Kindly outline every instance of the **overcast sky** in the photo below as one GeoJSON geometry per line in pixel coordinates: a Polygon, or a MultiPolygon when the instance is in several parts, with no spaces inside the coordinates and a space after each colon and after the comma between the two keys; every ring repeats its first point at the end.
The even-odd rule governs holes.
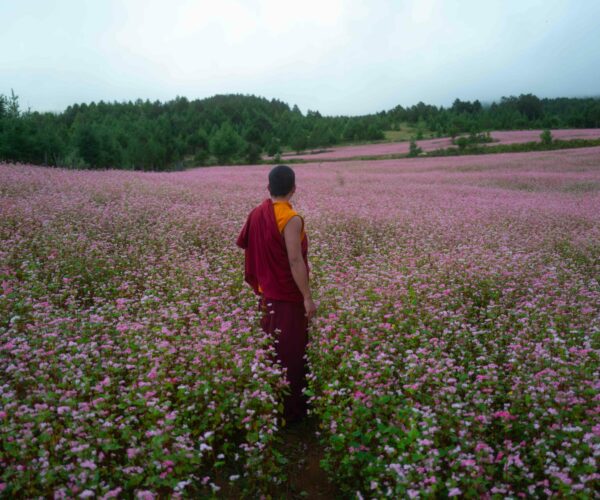
{"type": "Polygon", "coordinates": [[[253,94],[297,104],[303,112],[317,110],[324,114],[362,114],[420,102],[449,106],[454,99],[491,101],[507,95],[533,92],[541,97],[600,95],[600,0],[216,0],[0,0],[0,93],[8,94],[13,87],[24,109],[59,111],[76,102],[148,99],[169,100],[178,95],[194,99],[225,93],[253,94]]]}

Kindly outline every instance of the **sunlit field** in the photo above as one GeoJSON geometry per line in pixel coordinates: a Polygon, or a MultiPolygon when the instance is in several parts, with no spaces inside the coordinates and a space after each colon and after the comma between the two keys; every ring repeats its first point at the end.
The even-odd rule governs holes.
{"type": "MultiPolygon", "coordinates": [[[[350,497],[594,497],[600,489],[600,147],[529,153],[294,165],[298,190],[290,202],[306,219],[312,289],[320,309],[310,328],[308,394],[324,453],[322,465],[342,493],[350,497]]],[[[228,489],[253,495],[275,493],[286,472],[279,453],[282,371],[272,360],[272,340],[259,329],[257,298],[243,281],[243,253],[234,243],[249,210],[266,198],[269,166],[217,167],[174,173],[145,173],[122,171],[73,171],[30,166],[0,165],[0,497],[138,498],[219,496],[228,489]]]]}

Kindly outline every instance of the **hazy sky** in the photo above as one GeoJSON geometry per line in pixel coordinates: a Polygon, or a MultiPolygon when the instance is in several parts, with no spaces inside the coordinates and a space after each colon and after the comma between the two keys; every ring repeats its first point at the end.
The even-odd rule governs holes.
{"type": "Polygon", "coordinates": [[[360,114],[423,102],[448,106],[455,98],[488,100],[531,92],[541,97],[600,95],[600,0],[237,0],[0,0],[0,93],[8,94],[13,87],[24,109],[59,111],[76,102],[152,99],[169,100],[178,95],[194,99],[221,93],[253,94],[277,99],[325,114],[360,114]]]}

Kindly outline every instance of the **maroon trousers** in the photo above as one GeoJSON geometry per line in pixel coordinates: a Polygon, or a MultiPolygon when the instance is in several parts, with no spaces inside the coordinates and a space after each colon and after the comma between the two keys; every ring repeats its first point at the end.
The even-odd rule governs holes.
{"type": "Polygon", "coordinates": [[[273,338],[278,362],[287,369],[286,377],[290,387],[290,394],[284,397],[284,419],[288,422],[293,422],[305,417],[307,408],[307,397],[301,392],[306,385],[307,364],[304,358],[308,341],[308,322],[305,312],[304,304],[300,302],[292,302],[266,299],[261,295],[258,306],[263,315],[261,322],[262,330],[273,338]]]}

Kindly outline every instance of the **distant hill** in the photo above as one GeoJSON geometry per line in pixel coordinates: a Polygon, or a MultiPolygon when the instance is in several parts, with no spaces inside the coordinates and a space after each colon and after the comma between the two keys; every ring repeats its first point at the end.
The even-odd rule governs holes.
{"type": "Polygon", "coordinates": [[[263,154],[276,155],[285,152],[328,147],[334,145],[384,140],[386,131],[409,129],[419,140],[425,131],[438,137],[468,132],[538,128],[587,128],[600,127],[600,98],[567,98],[541,99],[531,94],[505,97],[486,106],[478,101],[463,101],[456,99],[450,108],[438,107],[421,102],[409,107],[397,106],[390,110],[357,117],[323,116],[317,111],[302,113],[299,109],[279,100],[240,94],[218,95],[204,99],[190,100],[182,96],[166,102],[154,101],[103,102],[71,105],[61,113],[21,112],[18,97],[13,94],[9,96],[0,95],[0,161],[15,161],[78,168],[119,168],[149,170],[167,170],[181,168],[185,165],[200,165],[260,162],[263,154]]]}

